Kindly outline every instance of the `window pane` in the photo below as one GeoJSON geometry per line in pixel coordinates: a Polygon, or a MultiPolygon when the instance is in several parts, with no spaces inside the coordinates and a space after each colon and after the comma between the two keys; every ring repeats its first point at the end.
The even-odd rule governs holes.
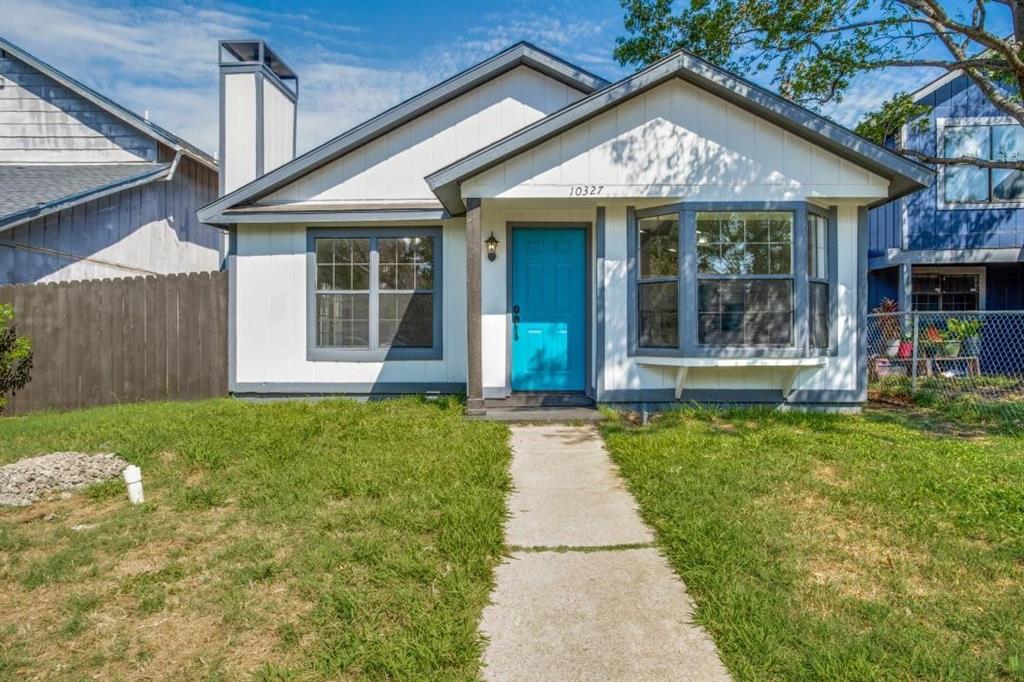
{"type": "Polygon", "coordinates": [[[400,293],[381,293],[379,301],[380,305],[379,318],[379,343],[381,347],[431,347],[433,343],[433,295],[421,293],[414,294],[400,293]]]}
{"type": "Polygon", "coordinates": [[[401,238],[378,238],[379,264],[379,285],[381,289],[405,291],[433,289],[433,237],[405,237],[401,238]]]}
{"type": "Polygon", "coordinates": [[[677,216],[654,217],[638,220],[639,238],[639,275],[641,279],[657,277],[675,277],[678,273],[679,222],[677,216]]]}
{"type": "Polygon", "coordinates": [[[369,239],[330,238],[316,240],[317,291],[331,290],[336,291],[369,290],[369,239]]]}
{"type": "Polygon", "coordinates": [[[980,292],[980,275],[970,274],[915,273],[912,277],[912,306],[915,311],[970,311],[978,309],[980,292]]]}
{"type": "Polygon", "coordinates": [[[1000,201],[1019,201],[1024,200],[1024,171],[992,169],[992,194],[994,199],[1000,201]]]}
{"type": "Polygon", "coordinates": [[[944,177],[944,192],[945,200],[949,202],[965,203],[976,202],[986,202],[989,198],[989,175],[987,170],[971,166],[963,165],[959,166],[946,166],[943,171],[944,177]]]}
{"type": "Polygon", "coordinates": [[[639,284],[639,341],[639,346],[645,348],[678,348],[678,303],[676,282],[653,283],[639,284]]]}
{"type": "Polygon", "coordinates": [[[820,348],[827,348],[829,344],[829,284],[812,281],[809,288],[810,307],[809,316],[809,334],[811,347],[820,348]]]}
{"type": "Polygon", "coordinates": [[[699,319],[698,340],[701,345],[790,345],[792,340],[793,301],[791,280],[703,280],[698,285],[698,307],[699,319]]]}
{"type": "Polygon", "coordinates": [[[946,126],[943,134],[945,155],[950,157],[967,156],[988,159],[990,151],[990,132],[988,126],[946,126]]]}
{"type": "Polygon", "coordinates": [[[702,274],[736,275],[751,274],[791,274],[793,214],[785,212],[699,212],[696,218],[697,232],[698,272],[702,274]]]}
{"type": "MultiPolygon", "coordinates": [[[[949,202],[989,202],[989,170],[970,166],[945,166],[944,171],[944,199],[949,202]]],[[[989,126],[950,126],[943,129],[944,154],[949,157],[966,156],[988,159],[991,154],[991,131],[989,126]]]]}
{"type": "Polygon", "coordinates": [[[317,345],[321,347],[330,347],[364,349],[369,348],[369,294],[316,294],[316,323],[317,345]]]}
{"type": "Polygon", "coordinates": [[[808,223],[808,276],[813,279],[828,279],[828,222],[826,218],[817,215],[809,214],[807,219],[808,223]]]}

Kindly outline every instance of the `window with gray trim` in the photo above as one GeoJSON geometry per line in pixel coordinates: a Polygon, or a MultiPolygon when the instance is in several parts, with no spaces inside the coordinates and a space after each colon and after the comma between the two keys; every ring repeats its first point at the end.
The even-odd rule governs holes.
{"type": "Polygon", "coordinates": [[[396,229],[366,230],[353,228],[310,232],[311,265],[314,269],[311,332],[314,342],[310,349],[323,353],[352,353],[356,357],[393,358],[419,358],[440,357],[440,230],[433,228],[422,230],[396,229]]]}
{"type": "Polygon", "coordinates": [[[793,345],[794,293],[793,270],[793,213],[779,211],[723,212],[702,211],[696,213],[698,329],[698,346],[789,346],[793,345]]]}
{"type": "Polygon", "coordinates": [[[638,334],[638,343],[641,348],[674,348],[679,346],[678,328],[679,246],[679,215],[670,215],[639,219],[638,224],[638,334]]]}
{"type": "Polygon", "coordinates": [[[813,348],[828,348],[830,343],[830,289],[829,256],[830,248],[828,218],[812,213],[807,213],[808,253],[809,310],[808,314],[809,332],[809,345],[813,348]]]}

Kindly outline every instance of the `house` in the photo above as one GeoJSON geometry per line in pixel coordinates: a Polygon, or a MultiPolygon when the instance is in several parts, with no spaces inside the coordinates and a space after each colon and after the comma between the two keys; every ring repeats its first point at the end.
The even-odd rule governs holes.
{"type": "Polygon", "coordinates": [[[269,115],[268,92],[280,93],[292,72],[262,42],[221,44],[223,157],[227,194],[200,210],[200,218],[230,231],[230,390],[237,394],[373,394],[466,391],[468,413],[481,414],[489,405],[526,404],[567,397],[602,402],[652,403],[679,400],[782,403],[823,407],[858,406],[865,398],[868,208],[928,186],[934,172],[683,51],[613,84],[525,42],[510,47],[269,172],[258,162],[291,147],[293,117],[285,110],[269,115]]]}
{"type": "Polygon", "coordinates": [[[0,284],[43,282],[219,270],[226,248],[223,230],[199,223],[194,210],[216,198],[218,191],[218,167],[216,161],[206,153],[76,81],[0,37],[0,284]]]}
{"type": "MultiPolygon", "coordinates": [[[[1024,172],[986,169],[973,166],[940,166],[935,184],[926,189],[875,208],[870,213],[869,291],[872,307],[885,297],[901,302],[902,309],[928,311],[1016,310],[1024,308],[1024,172]]],[[[915,122],[903,128],[904,146],[930,154],[965,155],[1007,160],[1024,154],[1024,127],[994,107],[973,82],[959,70],[935,80],[913,94],[914,101],[932,107],[922,127],[915,122]]]]}

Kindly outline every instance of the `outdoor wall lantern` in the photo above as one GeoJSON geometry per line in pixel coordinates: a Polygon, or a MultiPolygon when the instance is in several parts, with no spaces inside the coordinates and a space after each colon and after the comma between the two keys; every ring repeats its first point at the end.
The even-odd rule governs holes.
{"type": "Polygon", "coordinates": [[[492,231],[485,243],[487,248],[487,257],[490,262],[495,261],[497,256],[497,247],[499,243],[492,231]]]}

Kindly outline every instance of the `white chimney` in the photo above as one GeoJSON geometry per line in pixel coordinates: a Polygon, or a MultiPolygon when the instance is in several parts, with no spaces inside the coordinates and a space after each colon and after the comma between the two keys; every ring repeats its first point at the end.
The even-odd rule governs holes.
{"type": "Polygon", "coordinates": [[[298,86],[298,76],[261,40],[230,40],[219,42],[220,96],[220,196],[224,195],[289,161],[294,158],[298,86]]]}

